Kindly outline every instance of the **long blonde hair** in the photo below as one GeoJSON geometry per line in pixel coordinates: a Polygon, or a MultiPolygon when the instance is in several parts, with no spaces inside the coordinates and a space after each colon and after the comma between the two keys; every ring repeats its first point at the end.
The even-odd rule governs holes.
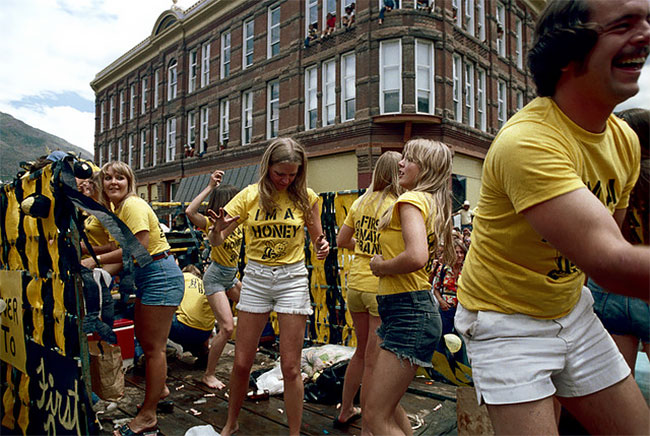
{"type": "Polygon", "coordinates": [[[103,165],[100,171],[100,175],[99,179],[100,185],[100,199],[102,204],[106,207],[110,209],[110,201],[104,191],[104,179],[108,170],[111,169],[114,173],[122,175],[127,179],[128,184],[127,193],[122,200],[122,202],[127,198],[136,194],[136,180],[133,172],[129,165],[121,161],[110,161],[103,165]]]}
{"type": "Polygon", "coordinates": [[[373,173],[372,182],[364,194],[359,199],[359,208],[365,202],[372,197],[373,193],[377,192],[381,192],[381,196],[377,202],[376,216],[384,201],[389,195],[396,198],[400,195],[403,190],[399,184],[399,168],[398,164],[402,157],[401,154],[395,151],[387,151],[380,156],[376,163],[373,173]]]}
{"type": "MultiPolygon", "coordinates": [[[[452,264],[456,257],[452,241],[451,190],[452,153],[448,146],[441,142],[419,138],[408,141],[404,146],[403,159],[417,164],[420,170],[417,177],[416,186],[410,190],[432,194],[428,198],[430,210],[435,211],[433,216],[429,215],[425,220],[428,228],[430,222],[433,221],[434,233],[428,249],[433,253],[440,244],[443,248],[442,261],[447,264],[452,264]]],[[[390,222],[392,216],[394,204],[384,214],[379,221],[378,229],[385,229],[390,222]]]]}
{"type": "Polygon", "coordinates": [[[263,210],[267,212],[271,212],[277,207],[277,203],[273,199],[276,189],[269,177],[269,171],[271,166],[278,163],[295,163],[299,165],[295,179],[287,189],[290,200],[295,203],[302,212],[306,224],[311,224],[311,208],[307,191],[306,179],[307,163],[306,153],[302,145],[291,138],[287,137],[281,137],[272,141],[265,151],[260,166],[259,192],[260,204],[263,210]]]}

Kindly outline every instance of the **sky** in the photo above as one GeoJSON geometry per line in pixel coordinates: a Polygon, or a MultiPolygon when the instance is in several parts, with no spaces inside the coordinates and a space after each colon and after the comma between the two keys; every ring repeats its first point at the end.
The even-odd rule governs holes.
{"type": "MultiPolygon", "coordinates": [[[[159,15],[173,5],[172,0],[1,0],[0,25],[0,57],[2,64],[0,71],[0,112],[7,113],[32,126],[60,137],[93,153],[94,131],[94,94],[89,84],[98,72],[149,36],[159,15]]],[[[617,108],[643,107],[650,109],[650,62],[643,69],[640,81],[641,92],[617,108]]],[[[177,5],[185,10],[197,0],[178,0],[177,5]]]]}

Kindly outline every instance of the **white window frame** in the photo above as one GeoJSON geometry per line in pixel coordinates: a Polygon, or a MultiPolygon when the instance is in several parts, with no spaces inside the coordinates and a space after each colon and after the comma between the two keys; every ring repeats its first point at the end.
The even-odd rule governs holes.
{"type": "Polygon", "coordinates": [[[331,59],[322,63],[322,126],[333,125],[336,121],[336,63],[335,59],[331,59]]]}
{"type": "Polygon", "coordinates": [[[464,0],[464,14],[463,18],[464,22],[464,27],[469,34],[473,36],[475,35],[475,31],[474,8],[474,0],[464,0]]]}
{"type": "MultiPolygon", "coordinates": [[[[314,23],[318,24],[318,0],[306,0],[305,3],[305,36],[309,36],[309,26],[314,23]]],[[[318,29],[319,33],[325,29],[318,29]]]]}
{"type": "Polygon", "coordinates": [[[195,149],[196,145],[196,111],[189,111],[187,118],[187,144],[190,149],[195,149]]]}
{"type": "Polygon", "coordinates": [[[177,78],[178,80],[177,71],[177,61],[178,60],[174,59],[170,61],[168,68],[168,76],[167,97],[167,101],[171,101],[177,97],[177,78]]]}
{"type": "Polygon", "coordinates": [[[344,122],[352,120],[355,118],[356,106],[356,59],[354,51],[341,55],[341,121],[344,122]],[[352,104],[354,109],[351,117],[348,117],[348,103],[352,104]],[[351,59],[350,64],[348,61],[351,59]]]}
{"type": "Polygon", "coordinates": [[[516,58],[516,64],[518,69],[523,70],[523,22],[518,16],[515,20],[516,38],[515,52],[516,58]]]}
{"type": "Polygon", "coordinates": [[[103,165],[103,147],[100,145],[98,145],[97,150],[98,158],[98,162],[100,169],[103,165]]]}
{"type": "Polygon", "coordinates": [[[141,114],[145,114],[147,109],[148,79],[148,77],[143,77],[141,80],[142,95],[141,100],[141,114]]]}
{"type": "Polygon", "coordinates": [[[132,132],[132,134],[129,134],[128,139],[128,162],[127,162],[130,167],[133,168],[133,160],[135,149],[135,136],[132,132]]]}
{"type": "Polygon", "coordinates": [[[109,141],[108,143],[107,158],[107,162],[111,162],[113,159],[113,145],[112,141],[109,141]]]}
{"type": "Polygon", "coordinates": [[[456,14],[455,21],[456,26],[461,27],[462,25],[462,10],[461,1],[463,0],[453,0],[451,1],[452,7],[452,12],[454,8],[456,10],[456,14]]]}
{"type": "MultiPolygon", "coordinates": [[[[393,8],[396,9],[400,9],[404,0],[394,0],[395,7],[393,8]]],[[[380,10],[384,5],[384,1],[382,0],[378,0],[378,6],[380,10]]],[[[417,1],[415,0],[413,0],[414,5],[414,9],[417,8],[417,1]]],[[[358,2],[358,0],[357,0],[357,4],[358,2]]],[[[355,11],[356,13],[356,8],[355,11]]]]}
{"type": "Polygon", "coordinates": [[[206,152],[209,135],[209,108],[206,104],[199,109],[200,117],[199,149],[199,153],[206,152]]]}
{"type": "Polygon", "coordinates": [[[201,47],[201,82],[200,86],[202,88],[208,85],[210,80],[210,43],[206,41],[201,47]]]}
{"type": "Polygon", "coordinates": [[[188,93],[194,92],[197,88],[198,64],[198,49],[194,48],[196,49],[191,50],[189,54],[189,60],[188,83],[188,93]]]}
{"type": "Polygon", "coordinates": [[[172,117],[167,120],[166,148],[166,152],[165,154],[166,158],[166,162],[174,161],[176,152],[176,118],[172,117]]]}
{"type": "Polygon", "coordinates": [[[154,95],[153,108],[155,109],[157,108],[159,104],[160,88],[160,80],[161,72],[160,68],[159,68],[154,71],[154,95]]]}
{"type": "Polygon", "coordinates": [[[496,39],[497,53],[500,57],[506,57],[506,32],[507,34],[505,23],[505,7],[502,3],[498,2],[496,4],[496,14],[495,14],[497,25],[496,39]],[[503,30],[501,37],[498,36],[498,28],[499,24],[503,30]]]}
{"type": "Polygon", "coordinates": [[[318,110],[317,93],[318,85],[317,70],[317,66],[313,66],[305,69],[305,130],[310,130],[317,127],[317,114],[318,110]],[[313,119],[314,125],[310,124],[313,119]],[[315,110],[315,116],[313,116],[315,110]]]}
{"type": "Polygon", "coordinates": [[[129,119],[131,120],[135,117],[136,99],[136,85],[131,83],[130,88],[130,98],[129,115],[129,119]]]}
{"type": "Polygon", "coordinates": [[[242,93],[242,130],[241,141],[242,145],[246,145],[252,143],[253,111],[253,90],[247,90],[242,93]]]}
{"type": "Polygon", "coordinates": [[[245,69],[253,65],[254,61],[254,38],[255,34],[254,25],[254,18],[251,18],[243,22],[242,29],[242,69],[245,69]],[[250,51],[247,46],[250,41],[250,51]],[[248,58],[250,55],[250,62],[248,62],[248,58]]]}
{"type": "MultiPolygon", "coordinates": [[[[341,3],[340,11],[338,15],[337,16],[337,20],[340,16],[341,20],[345,15],[345,8],[349,5],[353,3],[355,3],[355,17],[356,15],[356,4],[357,0],[341,0],[340,5],[341,3]]],[[[414,0],[414,8],[415,8],[417,4],[417,0],[414,0]]]]}
{"type": "Polygon", "coordinates": [[[516,93],[516,110],[518,111],[522,109],[524,105],[524,95],[522,91],[521,90],[517,90],[516,93]]]}
{"type": "Polygon", "coordinates": [[[230,74],[231,52],[231,31],[227,31],[222,33],[221,38],[221,45],[220,74],[221,78],[227,78],[230,74]]]}
{"type": "Polygon", "coordinates": [[[280,98],[279,94],[280,88],[280,84],[279,80],[275,80],[268,83],[267,90],[267,139],[270,139],[278,137],[279,129],[279,106],[280,98]],[[276,97],[273,96],[275,87],[276,97]]]}
{"type": "Polygon", "coordinates": [[[487,124],[486,101],[486,70],[479,68],[477,70],[477,104],[478,124],[478,128],[483,131],[487,131],[487,124]]]}
{"type": "Polygon", "coordinates": [[[123,124],[124,120],[124,114],[126,106],[125,95],[125,90],[120,90],[119,97],[119,110],[118,123],[119,125],[123,124]]]}
{"type": "Polygon", "coordinates": [[[229,101],[226,97],[220,101],[220,120],[219,133],[220,145],[225,145],[229,139],[229,101]]]}
{"type": "Polygon", "coordinates": [[[505,80],[497,80],[497,115],[498,127],[500,128],[504,125],[507,120],[507,88],[505,80]]]}
{"type": "Polygon", "coordinates": [[[435,82],[435,70],[434,49],[434,45],[432,41],[417,39],[415,41],[415,63],[416,67],[415,90],[415,100],[416,112],[419,113],[434,114],[435,110],[434,86],[435,82]],[[425,92],[427,95],[429,110],[427,111],[421,111],[419,107],[419,96],[421,92],[425,92]],[[428,51],[429,63],[423,63],[419,55],[420,51],[418,47],[422,46],[428,51]],[[428,82],[429,88],[427,89],[419,87],[423,77],[426,77],[428,82]]]}
{"type": "Polygon", "coordinates": [[[462,122],[462,64],[461,57],[455,53],[452,58],[452,86],[453,108],[454,120],[458,122],[462,122]]]}
{"type": "Polygon", "coordinates": [[[465,101],[464,108],[466,116],[466,123],[471,127],[475,127],[475,105],[474,82],[474,66],[471,62],[466,62],[464,66],[464,85],[465,101]]]}
{"type": "Polygon", "coordinates": [[[158,124],[154,124],[152,127],[152,167],[155,167],[157,163],[158,155],[158,124]]]}
{"type": "Polygon", "coordinates": [[[476,18],[477,23],[478,37],[480,41],[485,41],[486,37],[485,22],[485,0],[477,0],[476,7],[476,18]]]}
{"type": "Polygon", "coordinates": [[[102,133],[105,129],[105,122],[106,102],[107,101],[103,100],[100,103],[100,124],[99,129],[100,127],[100,133],[102,133]]]}
{"type": "Polygon", "coordinates": [[[379,58],[380,68],[380,98],[379,105],[381,114],[394,113],[401,113],[402,109],[402,45],[400,39],[380,41],[380,54],[379,58]],[[396,90],[398,94],[398,110],[389,112],[385,109],[385,98],[388,93],[394,93],[396,90]],[[390,61],[397,61],[397,64],[388,64],[389,59],[385,59],[386,57],[384,53],[386,46],[397,44],[399,55],[394,59],[390,59],[390,61]],[[387,73],[396,70],[397,74],[398,88],[386,88],[386,77],[387,73]]]}
{"type": "Polygon", "coordinates": [[[109,129],[112,129],[114,125],[115,97],[111,95],[110,99],[110,103],[109,122],[109,129]]]}
{"type": "Polygon", "coordinates": [[[118,149],[117,152],[117,160],[119,161],[123,161],[123,141],[121,136],[119,139],[118,137],[117,144],[118,149]]]}
{"type": "Polygon", "coordinates": [[[140,163],[139,168],[141,169],[145,168],[146,146],[146,133],[147,133],[146,129],[142,129],[140,133],[140,154],[139,159],[140,163]]]}
{"type": "Polygon", "coordinates": [[[268,8],[268,18],[267,22],[268,26],[267,33],[267,58],[271,58],[279,54],[280,50],[280,34],[281,14],[280,5],[268,8]],[[277,23],[273,23],[274,12],[277,12],[277,23]],[[277,53],[273,53],[274,49],[277,49],[277,53]],[[278,32],[277,33],[277,37],[274,37],[274,33],[278,32]]]}
{"type": "Polygon", "coordinates": [[[337,5],[337,0],[322,0],[322,16],[323,30],[325,30],[327,13],[333,13],[336,17],[337,21],[337,25],[339,24],[340,16],[337,15],[336,7],[337,5]]]}

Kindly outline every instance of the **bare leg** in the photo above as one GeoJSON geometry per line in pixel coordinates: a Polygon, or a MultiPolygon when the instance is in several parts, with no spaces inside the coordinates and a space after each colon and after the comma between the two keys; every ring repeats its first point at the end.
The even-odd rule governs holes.
{"type": "Polygon", "coordinates": [[[635,366],[637,357],[639,342],[639,338],[634,335],[617,335],[611,334],[612,338],[616,344],[618,348],[632,372],[633,377],[634,376],[635,366]]]}
{"type": "Polygon", "coordinates": [[[237,332],[235,348],[235,358],[230,379],[230,391],[227,422],[221,431],[221,436],[228,436],[237,431],[238,427],[237,421],[249,384],[250,371],[253,363],[262,331],[268,319],[269,313],[252,313],[239,310],[238,322],[241,327],[237,332]]]}
{"type": "Polygon", "coordinates": [[[571,398],[563,397],[558,397],[563,406],[567,408],[591,434],[648,434],[650,427],[650,411],[634,378],[630,375],[619,383],[587,396],[571,398]]]}
{"type": "Polygon", "coordinates": [[[165,384],[167,375],[166,344],[170,329],[173,315],[176,310],[176,306],[152,306],[142,305],[138,298],[135,305],[135,334],[144,351],[146,368],[146,378],[145,397],[142,407],[135,418],[129,423],[129,427],[136,433],[155,426],[157,422],[156,410],[158,402],[163,395],[169,392],[165,384]]]}
{"type": "Polygon", "coordinates": [[[231,288],[226,291],[226,294],[229,299],[237,303],[239,302],[239,301],[242,285],[241,281],[237,281],[235,285],[231,288]]]}
{"type": "Polygon", "coordinates": [[[554,403],[554,397],[552,396],[544,399],[525,403],[501,405],[486,405],[496,434],[511,435],[557,435],[558,433],[554,403]]]}
{"type": "Polygon", "coordinates": [[[345,422],[360,411],[354,407],[353,402],[364,375],[365,360],[368,336],[369,314],[366,312],[350,312],[353,322],[357,339],[357,346],[353,355],[346,369],[343,388],[341,405],[337,419],[341,422],[345,422]]]}
{"type": "Polygon", "coordinates": [[[277,313],[280,329],[280,351],[281,367],[284,383],[284,399],[290,435],[299,435],[301,426],[304,394],[304,386],[301,375],[300,367],[307,315],[277,313]]]}
{"type": "Polygon", "coordinates": [[[404,422],[400,423],[395,419],[403,420],[402,413],[398,410],[399,402],[416,373],[418,366],[412,364],[407,360],[401,360],[391,352],[381,349],[378,356],[365,403],[364,414],[370,427],[370,432],[375,435],[401,435],[410,434],[410,425],[408,426],[409,434],[403,430],[404,422]]]}
{"type": "Polygon", "coordinates": [[[212,338],[207,361],[207,366],[204,374],[201,380],[205,385],[211,388],[221,389],[225,386],[224,383],[217,379],[215,375],[216,368],[220,357],[227,342],[231,336],[234,328],[232,312],[227,298],[224,292],[218,292],[208,296],[207,298],[217,321],[219,329],[218,333],[212,338]]]}
{"type": "MultiPolygon", "coordinates": [[[[365,408],[365,398],[366,400],[368,390],[372,382],[374,369],[376,364],[377,357],[380,351],[379,344],[379,339],[376,333],[377,328],[381,325],[381,320],[378,316],[368,315],[368,327],[367,340],[364,361],[364,369],[361,386],[361,400],[362,412],[365,408]]],[[[369,427],[364,413],[362,417],[362,434],[370,434],[365,432],[369,427]]]]}

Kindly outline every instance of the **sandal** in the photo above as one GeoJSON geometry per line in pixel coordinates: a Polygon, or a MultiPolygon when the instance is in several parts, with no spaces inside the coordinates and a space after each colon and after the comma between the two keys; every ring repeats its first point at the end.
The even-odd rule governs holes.
{"type": "Polygon", "coordinates": [[[113,432],[113,436],[155,436],[159,435],[159,430],[157,426],[152,428],[143,430],[139,433],[135,433],[128,425],[129,424],[124,424],[123,426],[113,432]]]}
{"type": "MultiPolygon", "coordinates": [[[[173,413],[174,409],[174,402],[171,400],[162,400],[158,402],[157,407],[156,409],[158,413],[173,413]]],[[[142,407],[142,404],[137,404],[136,407],[137,411],[139,412],[142,407]]]]}

